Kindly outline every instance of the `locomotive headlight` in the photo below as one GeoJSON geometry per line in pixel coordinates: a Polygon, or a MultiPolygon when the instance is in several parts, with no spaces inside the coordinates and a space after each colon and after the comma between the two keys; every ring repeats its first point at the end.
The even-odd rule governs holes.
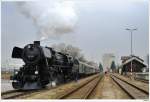
{"type": "Polygon", "coordinates": [[[38,74],[38,71],[35,71],[35,74],[38,74]]]}
{"type": "Polygon", "coordinates": [[[16,71],[15,74],[18,74],[18,71],[16,71]]]}

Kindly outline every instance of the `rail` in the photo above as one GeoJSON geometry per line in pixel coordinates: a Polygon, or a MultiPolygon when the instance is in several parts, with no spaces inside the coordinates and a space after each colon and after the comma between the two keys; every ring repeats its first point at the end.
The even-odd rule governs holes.
{"type": "Polygon", "coordinates": [[[118,77],[111,74],[111,78],[126,92],[131,98],[136,99],[148,99],[149,95],[150,94],[146,91],[140,88],[135,85],[131,84],[128,82],[118,77]]]}
{"type": "Polygon", "coordinates": [[[95,77],[88,81],[84,83],[78,87],[71,90],[57,97],[57,99],[88,99],[88,98],[96,87],[100,81],[103,76],[102,74],[101,76],[99,75],[95,77]]]}

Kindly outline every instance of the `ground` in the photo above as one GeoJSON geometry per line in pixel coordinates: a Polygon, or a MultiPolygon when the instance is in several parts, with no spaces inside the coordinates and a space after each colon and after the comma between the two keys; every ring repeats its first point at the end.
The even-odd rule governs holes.
{"type": "Polygon", "coordinates": [[[9,72],[1,72],[1,79],[4,79],[9,80],[11,75],[13,74],[9,72]]]}

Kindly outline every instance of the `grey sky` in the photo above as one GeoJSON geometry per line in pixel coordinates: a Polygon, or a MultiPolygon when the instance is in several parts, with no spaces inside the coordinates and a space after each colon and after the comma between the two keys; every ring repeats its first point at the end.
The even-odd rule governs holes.
{"type": "MultiPolygon", "coordinates": [[[[133,33],[133,46],[134,50],[133,51],[135,55],[142,57],[149,53],[148,48],[148,34],[149,30],[148,23],[148,0],[74,0],[78,18],[77,24],[73,32],[65,35],[58,38],[53,38],[42,42],[43,45],[50,45],[59,43],[63,42],[64,43],[71,44],[80,48],[85,55],[87,59],[96,61],[97,62],[101,61],[102,55],[105,53],[114,53],[119,61],[121,56],[130,54],[130,33],[124,29],[130,27],[136,27],[139,29],[133,33]]],[[[12,49],[14,46],[18,46],[23,47],[23,45],[27,44],[37,39],[37,30],[32,21],[28,18],[21,14],[15,2],[2,2],[2,31],[2,64],[8,59],[10,59],[12,49]]]]}

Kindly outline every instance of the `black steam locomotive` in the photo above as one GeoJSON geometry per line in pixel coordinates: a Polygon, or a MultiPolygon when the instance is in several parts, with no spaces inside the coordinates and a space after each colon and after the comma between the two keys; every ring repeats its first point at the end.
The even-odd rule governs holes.
{"type": "Polygon", "coordinates": [[[54,82],[56,83],[54,84],[58,84],[66,82],[70,80],[77,80],[77,78],[84,76],[93,74],[98,72],[99,70],[92,66],[90,66],[82,62],[81,62],[74,58],[66,54],[59,52],[56,51],[50,47],[44,47],[40,46],[40,41],[35,41],[33,42],[35,43],[26,45],[24,48],[14,47],[13,50],[12,54],[12,58],[18,58],[22,59],[25,63],[19,70],[15,70],[13,76],[11,76],[12,84],[13,88],[18,89],[39,89],[44,87],[48,84],[54,82]]]}

